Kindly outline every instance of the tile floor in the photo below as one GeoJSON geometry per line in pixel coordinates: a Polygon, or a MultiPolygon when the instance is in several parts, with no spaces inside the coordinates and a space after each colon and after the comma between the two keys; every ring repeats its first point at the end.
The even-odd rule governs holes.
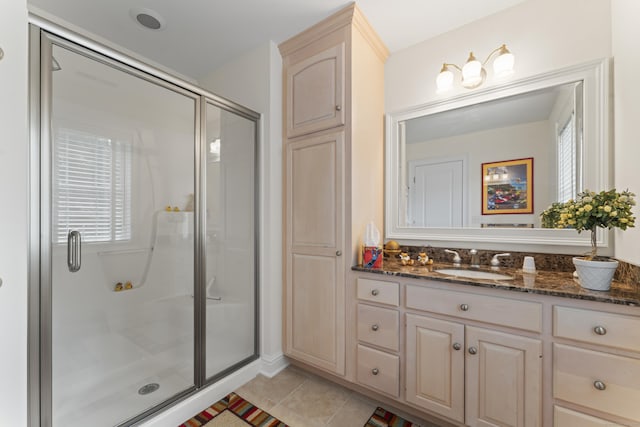
{"type": "Polygon", "coordinates": [[[387,405],[381,404],[364,396],[295,367],[290,366],[271,379],[260,375],[237,390],[236,393],[292,427],[362,427],[374,411],[377,406],[381,406],[421,426],[428,427],[438,427],[432,424],[408,416],[400,411],[396,411],[387,405]]]}

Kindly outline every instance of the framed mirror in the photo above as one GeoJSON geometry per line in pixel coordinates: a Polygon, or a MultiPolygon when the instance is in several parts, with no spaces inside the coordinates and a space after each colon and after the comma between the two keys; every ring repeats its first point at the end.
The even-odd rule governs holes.
{"type": "MultiPolygon", "coordinates": [[[[601,60],[430,103],[387,115],[385,212],[386,238],[416,245],[416,240],[436,246],[474,247],[549,252],[551,244],[553,252],[582,253],[590,246],[588,237],[571,230],[555,230],[540,228],[540,213],[554,201],[566,201],[585,189],[597,190],[608,189],[611,182],[612,162],[609,120],[609,60],[601,60]]],[[[611,251],[610,234],[602,231],[598,237],[598,247],[611,251]]]]}

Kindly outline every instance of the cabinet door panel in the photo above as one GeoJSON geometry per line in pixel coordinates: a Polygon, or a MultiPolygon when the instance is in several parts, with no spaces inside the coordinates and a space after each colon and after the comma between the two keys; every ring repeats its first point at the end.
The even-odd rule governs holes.
{"type": "Polygon", "coordinates": [[[287,137],[291,138],[334,127],[344,124],[344,42],[306,59],[287,68],[286,74],[287,94],[287,137]]]}
{"type": "Polygon", "coordinates": [[[333,134],[323,137],[311,138],[288,145],[288,172],[287,183],[289,195],[291,230],[290,236],[292,248],[303,247],[326,248],[337,248],[341,224],[340,212],[342,208],[342,154],[343,140],[342,136],[333,134]]]}
{"type": "Polygon", "coordinates": [[[464,421],[464,326],[454,322],[439,320],[423,316],[407,314],[406,358],[407,362],[406,383],[407,394],[406,398],[408,402],[460,422],[464,421]],[[460,350],[454,350],[454,344],[460,344],[460,350]]]}
{"type": "Polygon", "coordinates": [[[318,137],[313,137],[287,144],[286,149],[286,225],[285,346],[286,355],[343,376],[345,363],[344,301],[344,257],[340,254],[344,250],[343,213],[343,164],[344,152],[343,135],[340,133],[318,137]]]}
{"type": "Polygon", "coordinates": [[[337,360],[336,338],[337,330],[337,311],[336,264],[335,257],[302,255],[294,254],[292,258],[292,277],[293,281],[292,298],[291,351],[304,357],[316,364],[331,368],[335,367],[337,360]]]}
{"type": "Polygon", "coordinates": [[[467,346],[466,359],[467,376],[466,391],[466,423],[470,426],[503,426],[532,427],[541,425],[541,367],[542,343],[537,340],[475,327],[467,326],[466,331],[467,346]]]}

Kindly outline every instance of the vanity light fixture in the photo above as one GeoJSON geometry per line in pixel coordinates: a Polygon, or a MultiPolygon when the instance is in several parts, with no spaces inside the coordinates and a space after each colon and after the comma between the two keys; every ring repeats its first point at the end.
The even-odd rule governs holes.
{"type": "Polygon", "coordinates": [[[436,80],[437,90],[438,93],[445,92],[453,87],[454,75],[452,68],[454,68],[461,72],[462,78],[461,85],[468,89],[473,89],[479,87],[486,79],[486,71],[484,67],[491,58],[497,54],[493,64],[494,76],[498,78],[503,78],[513,73],[514,60],[514,56],[507,48],[505,44],[495,49],[489,54],[484,62],[480,62],[471,51],[465,66],[461,67],[455,64],[444,63],[440,72],[436,80]]]}

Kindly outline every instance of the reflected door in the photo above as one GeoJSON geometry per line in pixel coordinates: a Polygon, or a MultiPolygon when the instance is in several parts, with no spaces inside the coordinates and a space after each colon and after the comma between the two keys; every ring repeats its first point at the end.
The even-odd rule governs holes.
{"type": "Polygon", "coordinates": [[[43,283],[44,293],[51,297],[51,412],[53,426],[109,426],[121,424],[194,386],[194,217],[189,205],[194,193],[195,113],[198,107],[198,98],[175,87],[143,78],[135,73],[85,51],[52,45],[53,68],[42,86],[51,99],[50,138],[43,142],[43,219],[43,248],[48,248],[50,283],[43,283]]]}
{"type": "Polygon", "coordinates": [[[414,227],[461,227],[463,215],[463,161],[459,160],[449,161],[434,161],[424,160],[409,162],[410,178],[410,192],[409,205],[410,225],[414,227]]]}

